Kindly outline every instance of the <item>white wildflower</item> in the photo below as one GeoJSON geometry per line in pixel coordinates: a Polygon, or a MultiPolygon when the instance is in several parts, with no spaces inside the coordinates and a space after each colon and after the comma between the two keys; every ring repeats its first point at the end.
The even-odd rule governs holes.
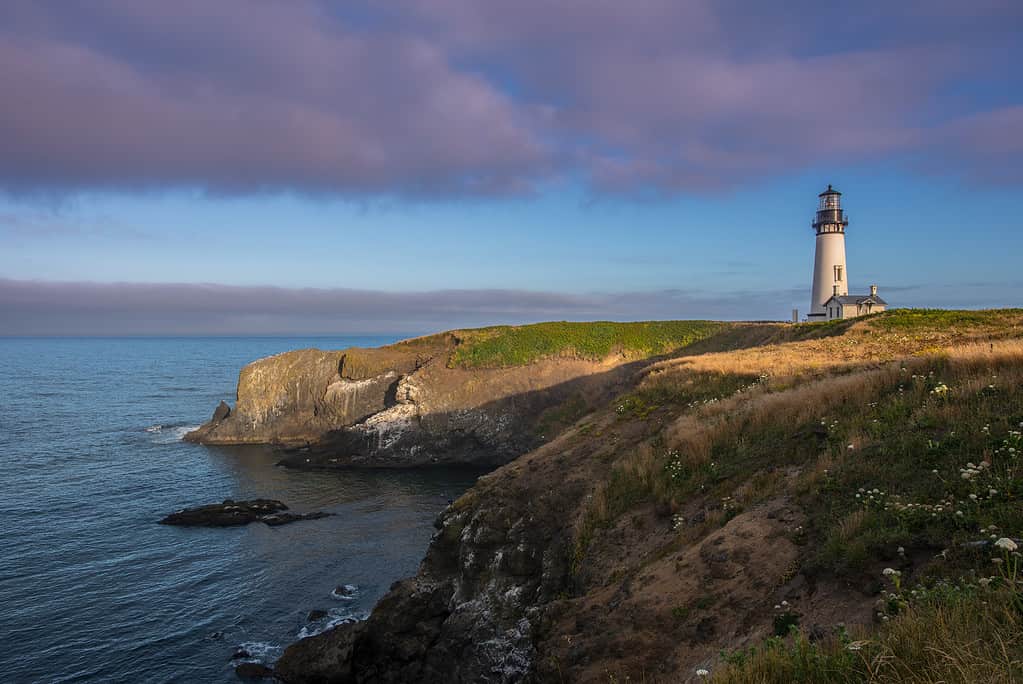
{"type": "Polygon", "coordinates": [[[995,546],[1006,550],[1011,552],[1017,550],[1018,546],[1013,540],[1009,538],[1004,537],[999,539],[995,542],[995,546]]]}

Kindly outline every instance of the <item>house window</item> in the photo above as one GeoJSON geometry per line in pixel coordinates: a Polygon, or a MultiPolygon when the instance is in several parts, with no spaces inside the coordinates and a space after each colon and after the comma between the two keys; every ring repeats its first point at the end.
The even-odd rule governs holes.
{"type": "Polygon", "coordinates": [[[834,274],[835,282],[843,282],[843,266],[837,264],[834,268],[834,274]]]}

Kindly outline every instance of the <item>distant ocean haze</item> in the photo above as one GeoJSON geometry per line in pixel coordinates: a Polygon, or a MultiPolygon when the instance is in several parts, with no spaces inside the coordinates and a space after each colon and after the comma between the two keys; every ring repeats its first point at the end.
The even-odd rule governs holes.
{"type": "Polygon", "coordinates": [[[436,515],[474,481],[475,473],[463,471],[395,472],[378,471],[298,472],[276,467],[277,454],[265,447],[215,449],[181,442],[182,434],[207,419],[219,400],[233,401],[238,370],[253,359],[292,349],[382,345],[395,337],[369,336],[354,338],[0,338],[0,388],[5,404],[0,414],[0,514],[4,543],[0,545],[0,600],[4,638],[0,667],[6,681],[236,682],[229,658],[240,647],[257,659],[271,661],[288,643],[339,621],[366,615],[391,582],[415,571],[427,547],[436,515]],[[157,525],[161,515],[185,506],[254,497],[278,498],[297,511],[326,510],[336,516],[274,528],[257,523],[242,528],[184,529],[157,525]],[[353,598],[339,598],[331,592],[344,583],[355,586],[353,598]],[[328,616],[310,623],[306,618],[311,610],[327,610],[328,616]]]}

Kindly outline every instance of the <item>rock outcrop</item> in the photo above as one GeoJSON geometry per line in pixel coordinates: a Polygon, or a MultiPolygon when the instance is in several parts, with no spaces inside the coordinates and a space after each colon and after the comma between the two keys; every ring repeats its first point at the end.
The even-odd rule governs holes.
{"type": "Polygon", "coordinates": [[[556,496],[545,495],[547,471],[533,471],[535,490],[504,469],[482,479],[470,493],[451,506],[436,522],[438,530],[418,576],[395,583],[365,622],[347,624],[289,646],[274,668],[278,677],[288,684],[318,682],[517,682],[534,673],[538,654],[534,643],[543,628],[545,607],[570,587],[571,545],[564,522],[569,519],[584,490],[581,482],[559,482],[556,496]]]}
{"type": "Polygon", "coordinates": [[[270,526],[278,526],[298,521],[317,519],[332,515],[325,512],[295,513],[287,512],[288,506],[278,500],[260,499],[241,501],[226,499],[222,503],[210,504],[192,508],[182,509],[168,515],[158,522],[166,525],[192,527],[227,527],[245,525],[254,522],[262,522],[270,526]]]}
{"type": "Polygon", "coordinates": [[[539,445],[599,400],[632,371],[621,357],[598,362],[566,357],[542,360],[525,366],[472,370],[449,367],[450,352],[458,342],[452,334],[410,340],[379,349],[349,349],[340,351],[300,350],[261,359],[246,366],[240,373],[235,408],[220,405],[210,421],[186,436],[187,440],[213,445],[272,444],[285,449],[281,464],[294,467],[403,467],[462,464],[496,467],[539,445]],[[575,407],[573,416],[565,414],[565,406],[575,407]]]}

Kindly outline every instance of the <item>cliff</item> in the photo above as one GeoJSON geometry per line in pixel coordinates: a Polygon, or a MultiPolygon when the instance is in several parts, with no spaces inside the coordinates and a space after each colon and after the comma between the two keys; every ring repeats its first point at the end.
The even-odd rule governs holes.
{"type": "Polygon", "coordinates": [[[399,467],[460,463],[497,466],[539,445],[577,417],[603,402],[637,367],[638,361],[683,347],[724,328],[721,324],[694,322],[547,324],[459,331],[409,340],[382,348],[327,351],[308,349],[284,353],[250,363],[240,373],[235,407],[219,406],[212,420],[185,437],[189,440],[212,445],[267,443],[290,449],[281,462],[296,467],[399,467]]]}
{"type": "Polygon", "coordinates": [[[1023,530],[1023,312],[895,312],[852,322],[811,326],[731,326],[667,359],[642,365],[623,380],[615,397],[578,418],[555,438],[484,477],[439,517],[435,536],[417,575],[394,585],[366,620],[295,643],[276,664],[276,675],[286,682],[704,681],[728,682],[851,681],[1019,681],[1021,663],[998,653],[1019,653],[1023,625],[1012,607],[1023,598],[1023,587],[1003,571],[1023,530]],[[925,644],[947,655],[934,659],[925,644]]]}

